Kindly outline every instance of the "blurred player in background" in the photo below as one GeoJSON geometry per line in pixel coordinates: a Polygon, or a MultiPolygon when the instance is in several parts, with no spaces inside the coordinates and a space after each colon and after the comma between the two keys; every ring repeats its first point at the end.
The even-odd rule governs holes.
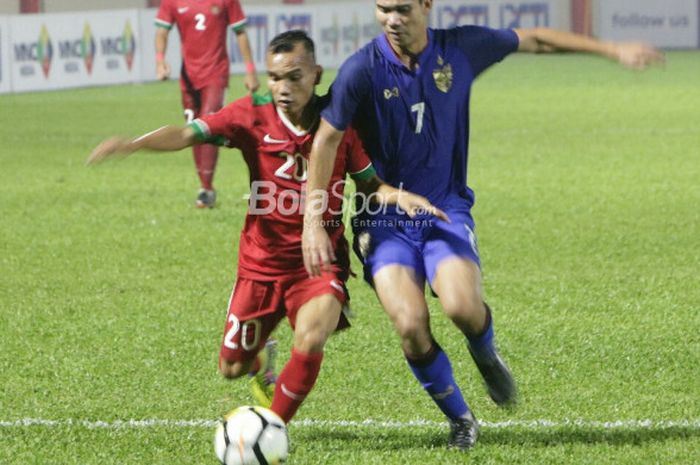
{"type": "MultiPolygon", "coordinates": [[[[182,102],[186,119],[188,123],[201,116],[216,112],[222,108],[229,79],[229,59],[227,51],[227,36],[229,27],[234,28],[238,45],[246,67],[244,82],[248,92],[255,92],[259,86],[248,37],[245,29],[246,19],[238,0],[162,0],[155,22],[158,27],[155,40],[157,78],[163,80],[169,77],[171,70],[164,57],[167,48],[169,32],[173,25],[177,26],[181,40],[182,65],[180,79],[182,102]]],[[[200,208],[212,208],[216,201],[216,193],[213,186],[213,179],[218,157],[218,146],[209,144],[200,144],[193,148],[195,163],[201,186],[195,205],[200,208]]]]}
{"type": "Polygon", "coordinates": [[[408,221],[398,212],[358,217],[354,222],[356,249],[364,263],[366,280],[372,284],[381,303],[399,335],[408,366],[452,424],[447,446],[465,450],[476,444],[479,426],[456,384],[449,359],[431,333],[424,287],[426,280],[437,295],[444,312],[466,337],[467,347],[485,381],[490,397],[499,405],[514,404],[517,394],[516,383],[494,344],[493,316],[483,297],[479,259],[471,210],[475,199],[467,185],[469,102],[472,81],[489,67],[513,52],[588,52],[612,59],[637,70],[664,59],[656,49],[637,43],[606,43],[582,36],[543,28],[500,30],[471,26],[442,30],[426,27],[433,0],[376,0],[375,13],[384,33],[349,58],[342,66],[330,90],[331,102],[324,110],[310,158],[307,204],[303,242],[305,264],[311,276],[318,276],[335,258],[325,230],[320,225],[320,211],[311,208],[323,194],[330,178],[337,146],[349,124],[353,123],[381,179],[421,195],[450,216],[451,223],[437,221],[408,221]]]}
{"type": "Polygon", "coordinates": [[[216,113],[203,115],[185,127],[167,126],[136,139],[111,137],[94,149],[88,160],[90,164],[139,150],[173,151],[201,143],[214,143],[240,149],[249,168],[251,187],[251,199],[240,241],[237,279],[229,304],[219,363],[220,372],[229,379],[251,374],[259,402],[273,410],[288,422],[311,390],[319,373],[326,339],[336,330],[349,326],[343,311],[348,299],[345,283],[349,273],[349,259],[342,221],[342,188],[346,172],[355,180],[359,191],[374,195],[379,201],[396,202],[409,213],[423,208],[446,218],[423,198],[399,191],[380,182],[354,131],[347,131],[339,145],[337,159],[332,174],[334,194],[324,221],[338,261],[319,276],[310,277],[304,268],[301,240],[303,225],[303,206],[300,202],[306,177],[307,158],[319,120],[319,115],[327,100],[314,94],[315,86],[320,81],[322,69],[315,62],[314,44],[304,31],[288,31],[272,39],[267,52],[268,82],[272,96],[248,96],[235,101],[216,113]],[[295,331],[290,359],[275,382],[270,361],[273,347],[265,342],[285,314],[295,331]]]}

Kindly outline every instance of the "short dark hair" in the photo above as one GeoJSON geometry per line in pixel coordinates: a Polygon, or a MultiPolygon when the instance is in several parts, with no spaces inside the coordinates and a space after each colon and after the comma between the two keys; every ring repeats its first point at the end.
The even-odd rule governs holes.
{"type": "Polygon", "coordinates": [[[315,46],[313,41],[304,30],[291,30],[279,34],[273,38],[268,47],[268,51],[272,53],[287,53],[292,51],[298,43],[302,43],[306,51],[312,54],[315,61],[315,46]]]}

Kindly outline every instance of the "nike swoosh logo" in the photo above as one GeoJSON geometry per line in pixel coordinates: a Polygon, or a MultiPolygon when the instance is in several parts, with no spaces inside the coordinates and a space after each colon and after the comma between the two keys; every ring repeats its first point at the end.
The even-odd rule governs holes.
{"type": "Polygon", "coordinates": [[[186,13],[189,9],[189,7],[182,7],[177,9],[178,13],[182,14],[186,13]]]}
{"type": "Polygon", "coordinates": [[[263,139],[264,142],[270,144],[282,144],[290,142],[289,140],[281,140],[275,139],[270,136],[270,134],[266,134],[263,139]]]}

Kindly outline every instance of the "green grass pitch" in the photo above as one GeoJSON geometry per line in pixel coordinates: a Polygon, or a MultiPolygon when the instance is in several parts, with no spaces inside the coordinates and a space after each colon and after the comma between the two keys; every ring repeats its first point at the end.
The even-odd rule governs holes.
{"type": "MultiPolygon", "coordinates": [[[[514,411],[501,411],[490,403],[461,338],[431,301],[435,335],[451,356],[459,383],[477,416],[485,423],[479,445],[467,455],[445,450],[447,425],[404,365],[397,339],[370,289],[358,278],[349,283],[356,318],[353,329],[331,340],[316,388],[291,425],[291,464],[700,464],[700,71],[699,52],[671,52],[666,66],[639,74],[603,60],[580,56],[515,56],[487,72],[474,86],[470,181],[477,194],[476,219],[488,300],[495,311],[497,338],[519,381],[522,401],[514,411]]],[[[248,173],[238,153],[223,151],[216,180],[221,206],[209,212],[192,208],[197,186],[190,150],[175,154],[143,154],[90,169],[82,165],[92,146],[111,134],[137,135],[162,125],[182,123],[177,82],[0,96],[0,465],[215,464],[212,421],[235,406],[252,402],[246,382],[230,383],[218,376],[216,362],[227,301],[235,275],[238,236],[244,217],[248,173]]],[[[284,363],[291,336],[286,323],[278,332],[284,363]]],[[[242,94],[241,80],[233,79],[229,99],[242,94]]]]}

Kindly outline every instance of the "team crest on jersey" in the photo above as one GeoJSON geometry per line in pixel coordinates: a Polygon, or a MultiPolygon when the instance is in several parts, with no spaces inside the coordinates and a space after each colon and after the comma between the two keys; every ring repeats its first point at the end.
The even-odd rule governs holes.
{"type": "Polygon", "coordinates": [[[218,15],[220,12],[221,11],[219,6],[217,5],[212,5],[211,9],[211,13],[214,15],[218,15]]]}
{"type": "Polygon", "coordinates": [[[439,55],[437,63],[439,67],[433,71],[433,75],[435,82],[437,88],[442,92],[447,93],[450,89],[452,85],[453,77],[452,67],[449,63],[445,65],[443,58],[439,55]]]}

